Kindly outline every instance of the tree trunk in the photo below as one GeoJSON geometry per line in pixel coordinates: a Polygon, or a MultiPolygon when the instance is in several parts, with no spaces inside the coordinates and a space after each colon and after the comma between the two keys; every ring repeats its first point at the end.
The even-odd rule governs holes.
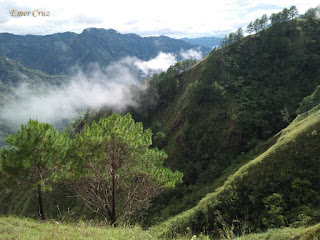
{"type": "Polygon", "coordinates": [[[112,185],[112,196],[111,219],[111,225],[115,226],[116,224],[116,172],[115,155],[115,145],[114,140],[113,138],[111,161],[112,185]]]}
{"type": "Polygon", "coordinates": [[[116,209],[115,211],[116,203],[116,198],[115,194],[116,196],[115,187],[115,169],[113,169],[112,176],[112,212],[111,221],[111,225],[115,226],[116,218],[116,209]]]}
{"type": "Polygon", "coordinates": [[[43,206],[43,200],[41,186],[42,185],[38,184],[38,194],[37,192],[38,196],[39,206],[38,205],[39,212],[39,216],[40,216],[42,220],[46,220],[46,219],[43,206]]]}

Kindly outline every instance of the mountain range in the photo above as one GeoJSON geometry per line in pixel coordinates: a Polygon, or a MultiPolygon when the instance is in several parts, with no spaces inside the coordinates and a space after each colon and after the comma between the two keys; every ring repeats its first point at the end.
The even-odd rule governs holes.
{"type": "Polygon", "coordinates": [[[181,60],[180,52],[188,50],[195,49],[200,50],[204,56],[210,51],[210,48],[196,45],[181,40],[170,38],[165,36],[153,37],[141,37],[135,34],[122,34],[112,29],[105,29],[89,28],[84,30],[80,35],[72,32],[59,33],[44,36],[28,35],[23,36],[6,33],[0,33],[0,51],[1,55],[17,61],[26,66],[31,68],[40,70],[49,74],[70,74],[71,68],[77,66],[85,70],[87,69],[90,63],[98,63],[102,68],[113,62],[129,56],[138,58],[145,61],[156,57],[160,52],[176,54],[178,60],[181,60]]]}
{"type": "Polygon", "coordinates": [[[185,41],[192,44],[198,45],[212,49],[212,48],[216,47],[220,47],[220,44],[223,39],[224,38],[212,37],[203,37],[199,38],[181,38],[181,40],[185,41]]]}

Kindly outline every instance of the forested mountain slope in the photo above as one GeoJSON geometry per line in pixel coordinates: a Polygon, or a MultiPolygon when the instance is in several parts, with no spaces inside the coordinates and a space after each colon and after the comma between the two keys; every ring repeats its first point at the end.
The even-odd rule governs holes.
{"type": "MultiPolygon", "coordinates": [[[[148,124],[154,132],[155,144],[165,149],[169,156],[168,165],[172,168],[184,172],[184,184],[174,192],[165,194],[155,202],[155,207],[148,216],[148,221],[152,219],[164,219],[196,204],[197,200],[207,192],[214,190],[230,172],[225,170],[237,164],[242,164],[249,160],[246,153],[255,148],[257,144],[262,143],[283,129],[295,118],[298,107],[303,98],[311,94],[320,83],[320,20],[296,20],[283,23],[276,23],[271,27],[218,50],[213,50],[210,55],[191,69],[181,74],[173,75],[168,72],[162,76],[156,76],[151,81],[150,91],[162,86],[158,90],[160,102],[157,107],[148,109],[148,114],[143,115],[136,113],[136,118],[148,124]],[[166,90],[165,85],[171,88],[166,90]]],[[[145,107],[149,101],[143,97],[145,107]]]]}
{"type": "Polygon", "coordinates": [[[244,230],[248,232],[262,230],[267,228],[278,227],[287,225],[296,226],[320,222],[320,211],[319,200],[320,196],[319,181],[320,158],[319,154],[320,148],[320,104],[311,110],[298,116],[289,126],[276,135],[276,142],[266,151],[240,168],[236,173],[230,176],[223,186],[201,200],[197,206],[157,226],[163,233],[168,234],[184,233],[188,227],[192,232],[197,233],[205,231],[218,236],[219,229],[223,229],[225,225],[237,225],[233,231],[239,235],[244,230]],[[235,219],[243,225],[235,223],[235,219]],[[245,223],[247,229],[243,229],[245,223]]]}
{"type": "MultiPolygon", "coordinates": [[[[61,75],[49,75],[38,70],[32,69],[25,66],[16,61],[13,60],[6,57],[0,56],[0,78],[1,86],[5,87],[16,87],[20,84],[23,83],[37,85],[42,85],[48,83],[48,84],[57,85],[62,83],[66,81],[68,77],[61,75]]],[[[3,92],[5,91],[0,91],[0,93],[3,92]]]]}

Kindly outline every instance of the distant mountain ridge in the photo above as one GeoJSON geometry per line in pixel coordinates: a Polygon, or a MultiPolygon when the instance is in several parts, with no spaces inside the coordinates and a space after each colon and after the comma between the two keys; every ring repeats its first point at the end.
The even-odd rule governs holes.
{"type": "MultiPolygon", "coordinates": [[[[122,34],[112,29],[87,28],[80,35],[72,32],[58,33],[50,35],[41,36],[31,35],[21,36],[8,33],[0,33],[0,49],[1,55],[8,57],[21,63],[29,67],[43,71],[50,74],[70,74],[70,69],[74,66],[78,66],[85,69],[89,63],[97,63],[104,67],[111,62],[129,56],[134,56],[143,60],[148,60],[157,56],[159,52],[171,53],[179,55],[181,50],[188,50],[199,46],[184,41],[163,36],[155,37],[144,37],[134,34],[122,34]]],[[[205,47],[198,48],[204,54],[209,53],[210,49],[205,47]]]]}
{"type": "Polygon", "coordinates": [[[201,47],[206,47],[211,49],[215,47],[219,47],[220,45],[220,43],[223,38],[213,37],[203,37],[199,38],[181,38],[181,40],[185,41],[185,42],[193,44],[203,46],[201,47]]]}

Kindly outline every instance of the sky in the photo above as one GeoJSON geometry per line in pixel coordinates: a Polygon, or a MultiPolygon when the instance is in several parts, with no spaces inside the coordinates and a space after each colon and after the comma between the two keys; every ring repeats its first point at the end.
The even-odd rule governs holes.
{"type": "MultiPolygon", "coordinates": [[[[87,1],[73,0],[0,0],[0,32],[7,32],[20,35],[30,34],[37,35],[45,35],[67,31],[80,33],[86,28],[94,27],[107,29],[111,28],[123,33],[135,33],[142,36],[155,36],[164,35],[175,38],[188,37],[193,38],[193,37],[216,36],[221,37],[241,27],[245,28],[250,21],[260,17],[264,14],[270,15],[272,13],[281,11],[285,7],[296,6],[301,14],[311,7],[315,7],[319,4],[319,0],[270,0],[266,1],[250,0],[221,0],[217,1],[211,0],[160,0],[156,1],[148,0],[91,0],[87,1]],[[13,16],[9,13],[13,10],[20,11],[30,11],[29,16],[13,16]],[[40,11],[44,12],[47,16],[37,16],[40,11]]],[[[13,11],[13,15],[17,13],[13,11]]]]}

